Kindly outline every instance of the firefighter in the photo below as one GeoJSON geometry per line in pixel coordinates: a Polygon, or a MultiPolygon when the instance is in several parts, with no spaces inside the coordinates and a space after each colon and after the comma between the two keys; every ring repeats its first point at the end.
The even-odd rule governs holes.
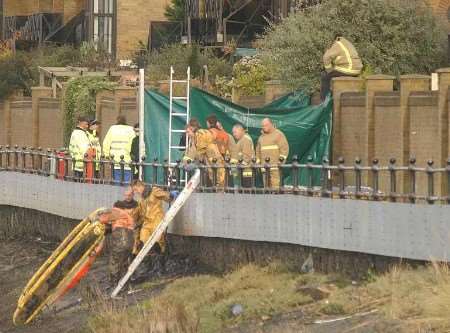
{"type": "MultiPolygon", "coordinates": [[[[235,146],[232,152],[232,156],[231,163],[237,163],[242,160],[243,165],[247,166],[251,164],[252,160],[255,156],[253,141],[251,137],[246,133],[244,127],[240,124],[235,124],[232,130],[234,138],[236,142],[235,146]]],[[[251,168],[245,168],[243,171],[243,175],[241,187],[252,187],[252,172],[251,168]]]]}
{"type": "Polygon", "coordinates": [[[111,230],[109,242],[109,261],[108,266],[109,272],[110,288],[114,288],[125,274],[127,270],[132,257],[132,252],[134,244],[134,234],[135,224],[131,214],[137,206],[137,202],[131,199],[130,200],[117,201],[110,212],[101,217],[101,221],[107,225],[111,230]]]}
{"type": "MultiPolygon", "coordinates": [[[[216,176],[216,184],[212,185],[224,188],[224,177],[225,173],[224,166],[224,159],[217,146],[211,132],[201,128],[199,122],[194,118],[192,118],[186,128],[186,134],[189,139],[189,145],[182,160],[186,163],[196,161],[205,163],[207,166],[211,166],[215,158],[217,167],[218,165],[216,176]]],[[[209,179],[212,184],[213,181],[213,172],[212,168],[208,168],[209,179]]],[[[186,166],[187,170],[191,169],[194,165],[187,164],[186,166]]]]}
{"type": "MultiPolygon", "coordinates": [[[[140,249],[147,241],[164,218],[165,213],[163,207],[163,202],[170,202],[178,197],[178,191],[167,192],[156,186],[151,187],[145,185],[142,181],[134,180],[131,185],[131,187],[138,204],[132,215],[136,224],[135,235],[135,244],[133,252],[134,254],[138,253],[140,249]]],[[[165,238],[164,236],[159,239],[152,252],[158,254],[165,252],[165,238]]]]}
{"type": "Polygon", "coordinates": [[[89,122],[87,118],[83,116],[79,116],[76,128],[72,132],[69,145],[69,152],[73,161],[73,165],[74,175],[77,180],[83,178],[84,170],[84,165],[83,161],[88,151],[92,146],[89,135],[87,131],[89,127],[89,122]]]}
{"type": "Polygon", "coordinates": [[[270,158],[270,183],[267,184],[265,172],[266,172],[265,168],[262,168],[264,184],[265,187],[274,188],[278,188],[280,184],[280,175],[278,167],[276,165],[281,162],[281,164],[285,162],[289,153],[289,147],[288,142],[284,134],[279,130],[275,128],[272,122],[269,118],[264,118],[261,123],[262,127],[261,135],[258,140],[256,150],[256,155],[257,163],[266,164],[266,158],[270,158]]]}
{"type": "Polygon", "coordinates": [[[356,76],[360,75],[363,67],[362,62],[354,45],[340,34],[336,34],[334,42],[330,48],[324,53],[323,60],[325,70],[322,74],[321,81],[321,98],[323,102],[329,93],[331,88],[331,81],[333,77],[348,76],[356,76]]]}
{"type": "Polygon", "coordinates": [[[121,156],[125,157],[123,160],[124,162],[123,181],[127,183],[131,182],[131,149],[132,141],[136,135],[132,126],[127,125],[125,116],[119,114],[116,124],[110,127],[104,139],[103,144],[104,156],[113,156],[114,161],[115,161],[113,173],[113,178],[116,183],[120,183],[122,178],[121,161],[121,156]]]}
{"type": "Polygon", "coordinates": [[[215,144],[216,144],[219,151],[224,158],[230,155],[229,146],[229,141],[230,139],[228,133],[226,132],[218,121],[216,115],[212,114],[207,117],[206,121],[208,129],[213,136],[215,144]]]}

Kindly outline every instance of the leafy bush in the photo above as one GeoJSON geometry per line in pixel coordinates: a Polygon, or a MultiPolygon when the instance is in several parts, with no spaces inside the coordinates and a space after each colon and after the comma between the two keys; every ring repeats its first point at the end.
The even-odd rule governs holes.
{"type": "Polygon", "coordinates": [[[112,90],[118,83],[108,81],[101,77],[77,77],[69,80],[67,86],[64,101],[65,102],[64,109],[64,141],[67,146],[72,131],[75,127],[77,117],[81,115],[91,117],[91,118],[95,117],[96,107],[96,93],[102,90],[112,90]]]}
{"type": "Polygon", "coordinates": [[[31,91],[31,87],[35,86],[39,84],[39,66],[43,67],[48,66],[56,67],[77,64],[80,58],[78,50],[68,46],[57,47],[53,46],[47,46],[30,51],[32,52],[17,51],[15,55],[10,52],[1,53],[0,62],[0,71],[1,75],[0,86],[0,99],[4,98],[16,90],[21,89],[28,95],[31,91]]]}
{"type": "Polygon", "coordinates": [[[325,0],[322,4],[293,14],[278,25],[272,27],[259,42],[263,52],[263,58],[267,63],[273,75],[280,79],[291,88],[313,90],[318,87],[320,73],[322,69],[322,57],[324,52],[331,44],[336,33],[340,33],[354,43],[365,65],[370,65],[374,72],[396,75],[407,73],[421,73],[426,74],[445,64],[447,48],[447,31],[445,27],[424,4],[422,0],[325,0]]]}
{"type": "Polygon", "coordinates": [[[217,75],[221,76],[229,74],[232,70],[232,66],[227,60],[218,57],[210,50],[206,49],[202,50],[197,44],[190,45],[172,44],[164,47],[159,50],[154,50],[149,53],[147,61],[147,77],[152,81],[165,80],[169,78],[170,72],[170,67],[173,66],[176,78],[181,79],[186,78],[186,70],[189,65],[191,68],[191,74],[193,78],[198,78],[204,65],[208,65],[208,70],[209,76],[214,78],[217,75]]]}
{"type": "Polygon", "coordinates": [[[244,57],[233,66],[233,80],[232,86],[238,89],[243,94],[251,96],[256,95],[260,95],[264,93],[265,87],[265,83],[268,78],[268,72],[266,68],[258,57],[252,56],[254,57],[244,57]]]}
{"type": "Polygon", "coordinates": [[[170,21],[183,21],[185,16],[185,0],[172,0],[170,5],[166,6],[164,16],[170,21]]]}

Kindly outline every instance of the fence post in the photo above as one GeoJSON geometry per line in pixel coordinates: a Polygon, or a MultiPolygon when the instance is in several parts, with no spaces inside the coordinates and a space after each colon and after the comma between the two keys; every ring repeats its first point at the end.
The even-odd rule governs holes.
{"type": "Polygon", "coordinates": [[[389,197],[392,202],[395,202],[397,198],[397,182],[396,171],[395,167],[396,159],[395,158],[391,158],[389,162],[389,167],[388,165],[390,177],[390,190],[389,197]]]}
{"type": "Polygon", "coordinates": [[[346,197],[345,184],[345,164],[344,166],[345,161],[343,157],[339,157],[338,161],[339,165],[338,164],[339,180],[339,196],[340,198],[344,198],[346,197]]]}
{"type": "Polygon", "coordinates": [[[379,165],[378,167],[379,160],[375,158],[374,160],[373,158],[371,170],[372,172],[372,196],[374,200],[378,200],[379,198],[379,165]]]}

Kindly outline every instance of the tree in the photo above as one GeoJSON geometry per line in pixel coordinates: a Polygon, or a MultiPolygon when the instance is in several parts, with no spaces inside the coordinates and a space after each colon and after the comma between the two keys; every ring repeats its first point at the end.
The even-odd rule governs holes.
{"type": "Polygon", "coordinates": [[[290,16],[278,25],[273,26],[259,42],[264,60],[271,71],[273,77],[279,78],[291,89],[304,89],[310,92],[316,90],[319,84],[319,77],[323,67],[322,60],[323,53],[330,46],[336,33],[340,33],[354,43],[365,65],[365,70],[369,72],[396,75],[408,73],[417,73],[428,74],[446,63],[447,49],[447,31],[444,25],[421,0],[326,0],[321,4],[298,12],[290,16]]]}
{"type": "Polygon", "coordinates": [[[165,10],[165,17],[170,21],[182,21],[184,20],[185,12],[185,0],[172,0],[170,5],[167,6],[165,10]]]}

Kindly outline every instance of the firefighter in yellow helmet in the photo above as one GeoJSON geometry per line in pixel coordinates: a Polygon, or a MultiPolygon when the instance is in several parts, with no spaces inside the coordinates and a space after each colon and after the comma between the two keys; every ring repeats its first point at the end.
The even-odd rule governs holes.
{"type": "MultiPolygon", "coordinates": [[[[217,167],[216,183],[215,186],[222,188],[224,187],[225,170],[224,169],[224,159],[218,148],[214,137],[211,132],[205,129],[201,129],[199,122],[196,119],[192,118],[186,128],[186,134],[189,140],[189,145],[182,160],[186,163],[196,161],[203,162],[208,166],[212,166],[215,159],[217,167]]],[[[213,172],[212,168],[208,168],[208,174],[210,182],[213,183],[213,172]]]]}
{"type": "Polygon", "coordinates": [[[284,163],[286,161],[289,154],[289,144],[284,134],[279,130],[275,128],[272,122],[269,118],[263,119],[261,124],[262,128],[261,135],[258,140],[256,150],[257,163],[265,164],[267,158],[270,158],[270,184],[267,184],[266,180],[265,169],[262,168],[264,184],[267,187],[275,189],[279,187],[280,183],[280,174],[279,169],[277,166],[280,162],[284,163]]]}
{"type": "Polygon", "coordinates": [[[352,43],[338,33],[336,34],[334,42],[330,48],[325,53],[323,57],[323,62],[325,70],[322,74],[321,83],[321,98],[323,102],[329,93],[331,88],[331,81],[333,77],[348,76],[360,76],[363,66],[361,59],[356,49],[352,43]]]}
{"type": "Polygon", "coordinates": [[[74,175],[76,179],[80,179],[83,177],[84,169],[84,165],[83,161],[88,151],[92,146],[89,135],[87,131],[89,127],[89,122],[87,118],[88,117],[80,116],[76,127],[73,131],[71,135],[69,146],[69,152],[73,161],[74,175]]]}
{"type": "MultiPolygon", "coordinates": [[[[136,254],[151,236],[163,219],[165,214],[163,206],[163,202],[170,202],[178,197],[178,191],[167,192],[160,188],[155,186],[151,187],[145,185],[142,181],[134,180],[131,185],[131,187],[138,204],[132,215],[136,225],[134,254],[136,254]]],[[[154,253],[161,254],[165,249],[165,241],[163,236],[158,241],[153,250],[154,253]]]]}
{"type": "Polygon", "coordinates": [[[136,135],[132,126],[127,125],[125,116],[121,115],[117,117],[117,123],[109,128],[103,142],[103,151],[105,156],[113,156],[115,163],[113,173],[114,182],[119,183],[122,177],[121,166],[121,156],[124,156],[124,167],[123,180],[127,183],[131,182],[131,151],[132,141],[136,135]]]}

